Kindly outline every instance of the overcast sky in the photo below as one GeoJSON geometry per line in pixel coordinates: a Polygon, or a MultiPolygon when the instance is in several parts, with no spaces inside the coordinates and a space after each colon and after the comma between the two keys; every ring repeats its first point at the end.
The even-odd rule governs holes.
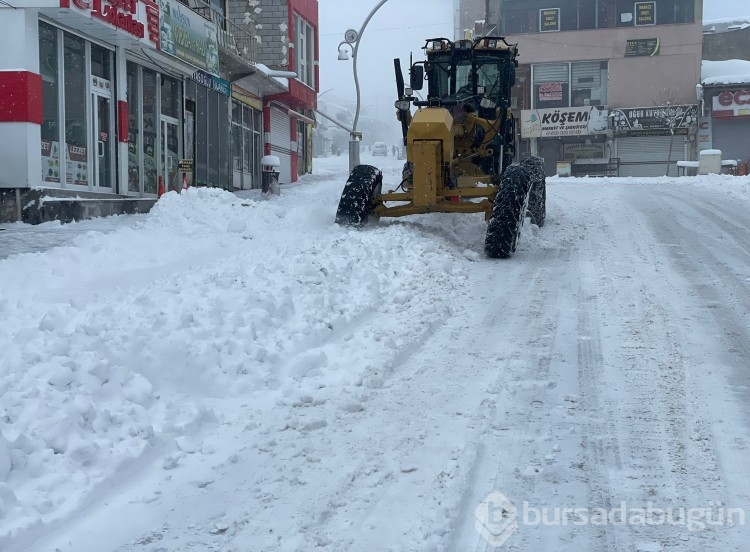
{"type": "MultiPolygon", "coordinates": [[[[426,38],[442,36],[453,38],[453,0],[389,0],[375,13],[365,29],[359,46],[357,67],[361,93],[361,116],[370,116],[388,122],[393,120],[394,140],[398,137],[399,124],[396,120],[393,104],[396,98],[396,90],[393,59],[397,57],[401,58],[404,77],[408,82],[409,55],[413,52],[415,61],[423,59],[422,47],[426,38]]],[[[320,94],[330,90],[320,100],[350,100],[352,106],[356,97],[351,56],[348,61],[339,61],[337,46],[344,38],[345,30],[352,28],[358,31],[379,0],[319,0],[320,48],[320,94]]]]}
{"type": "Polygon", "coordinates": [[[704,20],[727,18],[732,18],[742,16],[750,16],[750,2],[747,0],[704,0],[704,20]]]}
{"type": "MultiPolygon", "coordinates": [[[[408,65],[410,52],[417,61],[423,59],[422,47],[426,38],[442,36],[453,38],[454,0],[389,0],[373,16],[363,33],[358,52],[358,74],[361,91],[361,117],[370,116],[385,121],[393,121],[394,139],[398,136],[398,124],[395,120],[393,105],[396,94],[393,61],[395,57],[401,57],[404,76],[408,81],[408,65]]],[[[347,29],[352,28],[358,31],[379,0],[319,0],[320,48],[320,93],[327,93],[320,100],[349,101],[353,107],[356,98],[353,74],[352,61],[339,61],[337,48],[347,29]]],[[[704,0],[704,19],[716,19],[750,15],[750,0],[704,0]]]]}

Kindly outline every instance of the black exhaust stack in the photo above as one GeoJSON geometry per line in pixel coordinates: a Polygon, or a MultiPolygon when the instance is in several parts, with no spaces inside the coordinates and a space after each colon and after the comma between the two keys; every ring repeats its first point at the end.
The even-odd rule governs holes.
{"type": "MultiPolygon", "coordinates": [[[[405,90],[404,81],[399,58],[395,58],[394,61],[394,67],[396,76],[397,94],[399,100],[404,99],[404,92],[405,90]]],[[[408,123],[406,115],[408,111],[399,110],[400,120],[402,129],[403,141],[403,145],[407,146],[407,141],[408,123]]]]}

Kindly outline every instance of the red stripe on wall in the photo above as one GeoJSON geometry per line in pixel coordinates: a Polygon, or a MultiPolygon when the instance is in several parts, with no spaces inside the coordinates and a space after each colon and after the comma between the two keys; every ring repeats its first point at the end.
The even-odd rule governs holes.
{"type": "Polygon", "coordinates": [[[0,99],[0,122],[25,122],[39,124],[43,122],[42,97],[42,80],[41,75],[26,71],[0,71],[0,89],[3,93],[0,99]]]}

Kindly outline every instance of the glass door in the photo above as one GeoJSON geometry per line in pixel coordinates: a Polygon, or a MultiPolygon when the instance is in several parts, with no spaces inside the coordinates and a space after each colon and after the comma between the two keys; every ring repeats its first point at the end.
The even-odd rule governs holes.
{"type": "Polygon", "coordinates": [[[92,95],[93,126],[94,134],[92,142],[94,146],[94,187],[105,188],[110,192],[114,184],[114,149],[115,141],[112,111],[112,97],[94,91],[92,95]]]}
{"type": "Polygon", "coordinates": [[[161,138],[160,142],[161,148],[161,174],[167,191],[172,190],[180,190],[183,184],[179,180],[178,166],[180,147],[180,143],[179,120],[162,115],[161,120],[161,138]]]}

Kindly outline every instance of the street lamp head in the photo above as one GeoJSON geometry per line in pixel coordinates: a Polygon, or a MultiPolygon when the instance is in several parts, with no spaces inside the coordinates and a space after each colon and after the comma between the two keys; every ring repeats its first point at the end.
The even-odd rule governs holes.
{"type": "Polygon", "coordinates": [[[353,53],[353,48],[351,44],[345,41],[341,41],[338,46],[338,60],[349,60],[349,54],[348,50],[352,50],[353,53]]]}

